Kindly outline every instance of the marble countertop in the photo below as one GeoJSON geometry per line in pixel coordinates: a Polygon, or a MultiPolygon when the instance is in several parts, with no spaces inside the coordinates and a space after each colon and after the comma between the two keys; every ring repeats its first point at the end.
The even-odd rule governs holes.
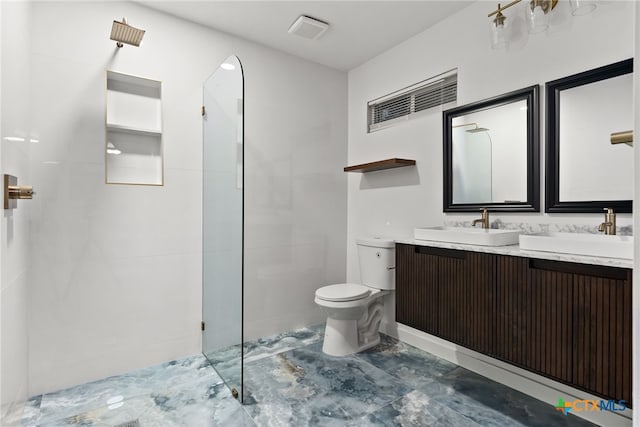
{"type": "Polygon", "coordinates": [[[570,254],[536,251],[521,250],[519,245],[499,246],[486,246],[443,242],[411,239],[395,239],[396,243],[452,249],[512,256],[569,262],[633,269],[633,260],[628,259],[586,256],[570,254]]]}

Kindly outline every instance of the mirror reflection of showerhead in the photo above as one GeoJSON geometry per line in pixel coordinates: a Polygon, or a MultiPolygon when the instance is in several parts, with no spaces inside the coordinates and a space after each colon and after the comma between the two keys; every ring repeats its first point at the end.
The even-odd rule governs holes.
{"type": "Polygon", "coordinates": [[[473,122],[471,123],[466,123],[452,126],[452,128],[474,126],[474,128],[466,130],[466,132],[470,133],[487,132],[489,131],[489,128],[479,127],[477,123],[473,122]]]}
{"type": "Polygon", "coordinates": [[[472,129],[470,129],[466,130],[467,133],[471,133],[488,132],[489,130],[488,128],[480,127],[479,127],[477,123],[473,123],[469,124],[472,125],[476,126],[472,129]]]}
{"type": "Polygon", "coordinates": [[[138,47],[140,44],[145,33],[145,30],[139,29],[128,25],[126,18],[123,18],[121,22],[113,20],[113,22],[110,39],[115,41],[118,48],[123,47],[123,44],[127,44],[138,47]]]}

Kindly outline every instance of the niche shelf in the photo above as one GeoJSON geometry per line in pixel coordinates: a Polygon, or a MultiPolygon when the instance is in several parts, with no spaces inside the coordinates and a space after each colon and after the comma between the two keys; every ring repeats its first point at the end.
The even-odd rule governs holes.
{"type": "Polygon", "coordinates": [[[344,172],[350,172],[365,173],[375,171],[383,170],[416,165],[416,161],[411,159],[392,158],[379,161],[372,162],[349,166],[344,168],[344,172]]]}
{"type": "Polygon", "coordinates": [[[130,126],[119,125],[117,124],[107,123],[106,128],[107,126],[107,131],[112,132],[119,132],[132,134],[147,135],[160,135],[163,133],[159,130],[139,128],[130,126]]]}
{"type": "Polygon", "coordinates": [[[105,180],[107,184],[163,185],[162,111],[161,92],[161,82],[111,71],[107,71],[106,147],[105,180]]]}

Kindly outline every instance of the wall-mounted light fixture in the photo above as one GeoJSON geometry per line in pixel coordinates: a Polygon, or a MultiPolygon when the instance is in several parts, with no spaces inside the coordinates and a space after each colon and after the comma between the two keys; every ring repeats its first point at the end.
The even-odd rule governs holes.
{"type": "Polygon", "coordinates": [[[536,34],[547,30],[549,26],[549,14],[555,7],[558,1],[559,0],[531,0],[526,10],[527,20],[530,34],[536,34]]]}
{"type": "Polygon", "coordinates": [[[489,14],[488,16],[491,17],[494,15],[491,37],[492,49],[506,49],[509,42],[509,38],[507,34],[507,27],[505,26],[506,18],[501,11],[517,3],[522,0],[516,0],[513,2],[508,4],[503,8],[499,3],[497,10],[489,14]]]}
{"type": "MultiPolygon", "coordinates": [[[[558,0],[528,0],[525,9],[525,16],[530,34],[534,34],[543,32],[547,30],[549,26],[549,17],[552,10],[556,7],[558,0]]],[[[503,6],[498,3],[498,8],[492,12],[488,14],[488,17],[496,16],[492,21],[492,28],[491,43],[493,49],[504,49],[508,47],[509,41],[509,27],[507,17],[501,12],[521,2],[523,0],[515,0],[503,6]]],[[[595,9],[596,5],[594,1],[580,0],[569,0],[571,11],[574,16],[587,14],[591,12],[595,9]]]]}
{"type": "Polygon", "coordinates": [[[570,5],[571,7],[572,15],[576,16],[588,14],[595,10],[596,6],[596,2],[589,0],[569,0],[570,5]]]}

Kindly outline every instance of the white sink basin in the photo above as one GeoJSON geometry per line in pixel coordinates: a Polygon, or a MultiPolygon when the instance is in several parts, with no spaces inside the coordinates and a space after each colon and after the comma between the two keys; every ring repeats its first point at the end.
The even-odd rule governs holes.
{"type": "Polygon", "coordinates": [[[529,250],[592,256],[618,258],[633,259],[633,236],[627,236],[575,233],[544,233],[529,235],[521,235],[519,241],[521,250],[529,250]]]}
{"type": "Polygon", "coordinates": [[[423,240],[477,245],[490,246],[500,246],[513,245],[518,243],[518,236],[522,233],[518,230],[489,229],[454,227],[440,227],[426,227],[414,229],[414,238],[417,240],[423,240]]]}

